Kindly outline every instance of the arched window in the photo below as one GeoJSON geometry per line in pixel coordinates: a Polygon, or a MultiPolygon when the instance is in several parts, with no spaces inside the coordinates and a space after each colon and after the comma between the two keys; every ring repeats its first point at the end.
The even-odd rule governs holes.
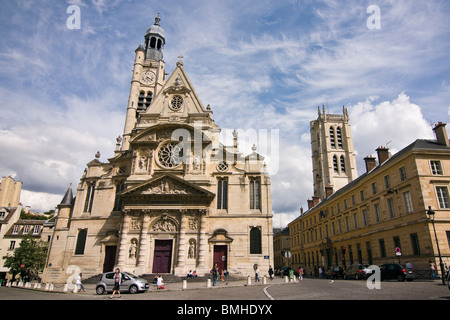
{"type": "Polygon", "coordinates": [[[259,228],[255,227],[253,227],[250,231],[250,254],[261,254],[262,252],[261,234],[261,230],[259,228]]]}
{"type": "Polygon", "coordinates": [[[157,49],[160,50],[162,46],[162,42],[161,39],[158,39],[157,45],[157,49]]]}
{"type": "Polygon", "coordinates": [[[151,37],[150,42],[150,48],[156,48],[156,39],[155,37],[151,37]]]}
{"type": "Polygon", "coordinates": [[[338,160],[336,155],[334,155],[333,158],[333,164],[334,172],[337,173],[339,172],[338,167],[338,160]]]}
{"type": "Polygon", "coordinates": [[[341,156],[340,159],[341,172],[344,173],[346,172],[345,160],[344,156],[341,156]]]}
{"type": "Polygon", "coordinates": [[[336,148],[335,139],[335,135],[334,128],[332,127],[330,127],[330,140],[331,146],[332,148],[336,148]]]}
{"type": "Polygon", "coordinates": [[[75,253],[77,255],[82,255],[84,254],[85,246],[87,235],[87,229],[83,229],[79,230],[76,244],[75,253]]]}
{"type": "Polygon", "coordinates": [[[90,183],[87,185],[87,189],[85,201],[84,212],[89,212],[89,214],[92,210],[92,208],[94,197],[95,187],[95,183],[90,183]]]}
{"type": "Polygon", "coordinates": [[[227,179],[225,178],[218,178],[218,182],[217,199],[217,209],[227,209],[228,194],[228,189],[227,184],[228,186],[227,179]]]}
{"type": "Polygon", "coordinates": [[[261,199],[260,201],[261,196],[260,181],[258,178],[250,178],[250,209],[261,209],[261,199]]]}
{"type": "Polygon", "coordinates": [[[336,131],[337,131],[337,137],[338,147],[342,149],[343,148],[342,137],[341,129],[339,126],[336,131]]]}
{"type": "Polygon", "coordinates": [[[150,106],[152,99],[152,93],[150,92],[148,92],[146,96],[145,103],[146,108],[148,108],[150,106]]]}

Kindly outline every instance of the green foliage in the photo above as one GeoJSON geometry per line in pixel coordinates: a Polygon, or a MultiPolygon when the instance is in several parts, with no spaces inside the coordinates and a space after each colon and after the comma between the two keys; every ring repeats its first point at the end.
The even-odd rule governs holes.
{"type": "Polygon", "coordinates": [[[4,256],[5,261],[4,266],[10,268],[9,274],[10,272],[13,276],[14,279],[17,274],[20,274],[21,278],[27,278],[32,279],[38,277],[38,272],[42,271],[45,265],[47,250],[47,246],[42,240],[35,240],[27,234],[20,243],[20,246],[14,250],[14,254],[11,256],[4,256]]]}

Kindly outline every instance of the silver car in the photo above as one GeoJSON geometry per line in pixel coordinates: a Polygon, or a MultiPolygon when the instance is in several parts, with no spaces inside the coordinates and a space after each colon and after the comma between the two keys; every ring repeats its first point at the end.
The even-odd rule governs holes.
{"type": "MultiPolygon", "coordinates": [[[[133,294],[139,292],[147,291],[149,288],[149,284],[147,280],[138,277],[130,273],[126,272],[121,272],[121,278],[120,291],[127,291],[133,294]]],[[[99,296],[105,292],[112,292],[114,287],[114,272],[107,272],[102,275],[99,281],[96,286],[96,292],[99,296]]]]}

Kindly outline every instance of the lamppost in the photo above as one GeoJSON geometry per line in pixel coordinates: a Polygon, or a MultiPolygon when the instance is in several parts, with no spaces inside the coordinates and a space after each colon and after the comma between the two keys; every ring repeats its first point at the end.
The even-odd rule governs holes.
{"type": "Polygon", "coordinates": [[[442,257],[440,251],[439,244],[436,232],[434,221],[435,212],[431,209],[431,206],[429,206],[428,209],[427,214],[432,223],[437,246],[441,272],[442,283],[445,285],[445,272],[444,265],[442,259],[442,257]]]}

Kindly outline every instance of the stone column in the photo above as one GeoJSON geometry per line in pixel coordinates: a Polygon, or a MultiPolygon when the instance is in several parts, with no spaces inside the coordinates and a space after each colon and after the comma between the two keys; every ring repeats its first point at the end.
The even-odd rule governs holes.
{"type": "Polygon", "coordinates": [[[127,251],[128,241],[128,237],[127,237],[130,226],[131,218],[129,214],[125,213],[123,220],[122,228],[120,236],[120,241],[118,257],[117,262],[117,267],[121,268],[122,269],[125,265],[128,249],[127,251]]]}
{"type": "Polygon", "coordinates": [[[137,273],[141,274],[146,273],[146,263],[148,255],[148,232],[150,221],[150,217],[148,214],[144,214],[141,230],[139,248],[138,258],[137,269],[138,269],[137,273]]]}
{"type": "Polygon", "coordinates": [[[206,256],[208,252],[208,247],[206,235],[206,210],[202,212],[201,211],[200,232],[200,236],[198,250],[198,267],[197,269],[198,273],[207,273],[209,269],[207,265],[206,264],[206,256]]]}
{"type": "Polygon", "coordinates": [[[184,212],[182,212],[179,235],[179,240],[178,249],[177,260],[176,274],[180,275],[184,275],[184,271],[186,256],[186,238],[187,222],[188,220],[184,212]]]}

